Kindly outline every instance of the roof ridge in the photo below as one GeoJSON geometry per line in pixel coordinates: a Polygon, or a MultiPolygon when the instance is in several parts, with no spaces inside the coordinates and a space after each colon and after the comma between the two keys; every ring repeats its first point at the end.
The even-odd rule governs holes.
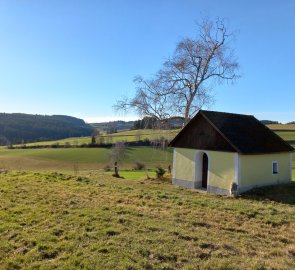
{"type": "Polygon", "coordinates": [[[223,114],[234,115],[238,115],[246,117],[254,117],[255,119],[254,115],[247,114],[235,113],[234,113],[219,111],[203,110],[198,110],[201,112],[206,112],[204,113],[209,112],[210,114],[210,112],[214,113],[223,114]]]}

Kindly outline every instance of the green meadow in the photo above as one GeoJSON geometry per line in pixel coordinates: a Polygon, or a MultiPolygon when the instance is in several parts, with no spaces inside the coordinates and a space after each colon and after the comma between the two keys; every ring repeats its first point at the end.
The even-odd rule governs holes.
{"type": "Polygon", "coordinates": [[[167,181],[136,179],[115,179],[107,173],[90,171],[74,175],[54,172],[48,173],[10,171],[0,174],[0,269],[114,269],[273,269],[294,269],[295,265],[295,187],[294,183],[278,187],[266,188],[238,198],[230,198],[195,192],[173,186],[167,181]]]}
{"type": "MultiPolygon", "coordinates": [[[[116,133],[110,134],[102,134],[96,137],[96,143],[105,143],[128,142],[133,142],[146,139],[151,140],[158,140],[163,138],[168,140],[172,140],[177,134],[180,130],[179,129],[171,130],[156,130],[149,129],[145,130],[134,130],[124,131],[116,133]]],[[[91,143],[91,137],[77,137],[75,138],[70,138],[58,140],[50,141],[46,141],[30,143],[26,143],[26,146],[44,146],[61,145],[78,146],[91,143]]],[[[295,141],[295,125],[270,125],[269,127],[276,130],[274,131],[285,140],[290,141],[295,141]],[[280,129],[283,130],[285,131],[280,131],[280,129]]]]}
{"type": "Polygon", "coordinates": [[[276,133],[285,140],[289,141],[293,141],[291,140],[295,141],[295,131],[277,131],[276,133]]]}
{"type": "MultiPolygon", "coordinates": [[[[148,139],[149,140],[155,140],[163,138],[170,140],[174,138],[179,131],[179,129],[171,130],[159,130],[145,129],[143,130],[136,130],[124,131],[116,133],[108,134],[103,134],[96,137],[97,143],[103,142],[104,143],[110,143],[123,142],[121,141],[127,142],[131,142],[148,139]]],[[[91,143],[91,137],[77,137],[75,138],[70,138],[52,141],[46,141],[30,143],[25,144],[28,146],[41,145],[52,145],[57,144],[64,145],[68,144],[73,146],[91,143]]]]}
{"type": "MultiPolygon", "coordinates": [[[[112,177],[112,171],[103,171],[106,165],[112,165],[110,154],[112,149],[104,148],[54,148],[32,149],[0,149],[0,169],[6,169],[0,173],[0,269],[8,270],[21,269],[122,269],[128,270],[143,269],[187,269],[295,269],[295,183],[263,189],[235,198],[217,196],[184,189],[171,185],[171,174],[160,180],[156,179],[155,168],[160,165],[166,169],[172,162],[172,149],[163,150],[153,147],[127,147],[124,157],[119,165],[121,179],[112,177]],[[136,162],[142,162],[147,168],[141,171],[134,169],[136,162]]],[[[133,136],[131,131],[123,136],[133,136]]],[[[295,172],[293,168],[293,179],[295,179],[295,172]]]]}
{"type": "MultiPolygon", "coordinates": [[[[269,128],[273,130],[282,138],[287,141],[295,141],[295,125],[293,124],[280,124],[276,125],[274,124],[272,125],[268,125],[269,128]]],[[[294,148],[294,145],[293,146],[294,148]]]]}
{"type": "MultiPolygon", "coordinates": [[[[50,170],[59,171],[88,170],[101,169],[107,165],[112,165],[110,154],[111,154],[111,150],[108,148],[45,148],[41,149],[0,149],[0,167],[12,170],[50,170]]],[[[125,153],[124,157],[119,166],[125,169],[132,169],[137,161],[145,164],[147,168],[153,168],[159,165],[166,167],[170,164],[172,164],[172,149],[164,150],[152,147],[127,147],[125,153]]]]}

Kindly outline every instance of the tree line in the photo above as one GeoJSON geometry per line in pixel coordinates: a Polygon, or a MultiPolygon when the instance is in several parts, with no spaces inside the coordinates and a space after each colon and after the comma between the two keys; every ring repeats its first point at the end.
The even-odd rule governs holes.
{"type": "Polygon", "coordinates": [[[144,119],[134,121],[133,128],[134,129],[169,129],[180,128],[183,126],[184,122],[184,118],[182,117],[171,117],[166,119],[160,120],[159,120],[155,117],[147,117],[147,116],[143,118],[144,119]]]}

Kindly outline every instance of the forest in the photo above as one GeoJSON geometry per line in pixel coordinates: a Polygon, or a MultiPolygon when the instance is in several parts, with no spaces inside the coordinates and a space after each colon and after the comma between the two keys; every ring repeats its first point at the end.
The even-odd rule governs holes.
{"type": "Polygon", "coordinates": [[[93,131],[93,127],[86,123],[81,119],[69,116],[59,115],[54,115],[50,116],[46,115],[35,115],[19,113],[14,113],[10,114],[6,113],[0,113],[0,145],[6,145],[31,142],[61,139],[71,137],[90,136],[93,131]]]}

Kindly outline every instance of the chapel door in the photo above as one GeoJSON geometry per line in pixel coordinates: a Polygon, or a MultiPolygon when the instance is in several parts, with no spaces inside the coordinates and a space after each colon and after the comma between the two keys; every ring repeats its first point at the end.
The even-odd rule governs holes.
{"type": "Polygon", "coordinates": [[[203,154],[202,169],[202,186],[203,188],[207,188],[208,174],[208,157],[206,153],[203,154]]]}

